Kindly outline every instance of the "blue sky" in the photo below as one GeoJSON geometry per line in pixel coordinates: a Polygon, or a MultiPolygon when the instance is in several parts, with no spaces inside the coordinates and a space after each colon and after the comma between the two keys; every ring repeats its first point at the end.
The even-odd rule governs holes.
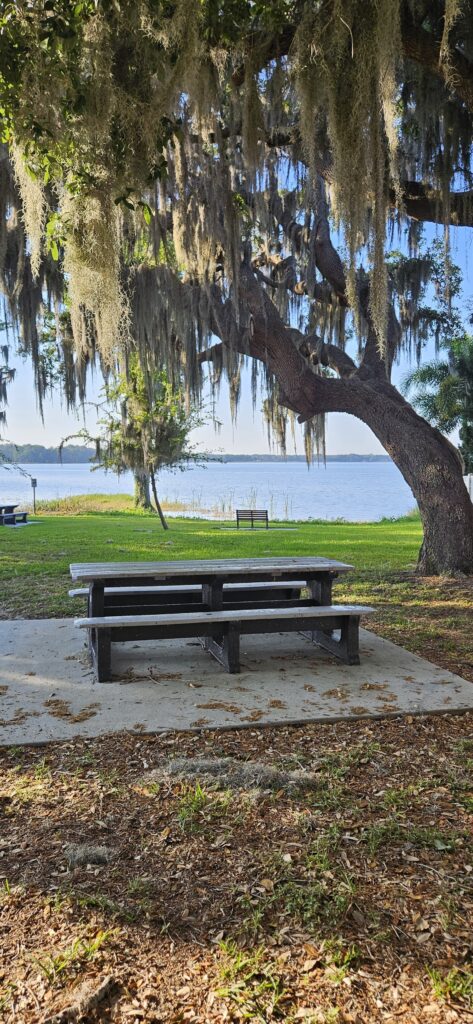
{"type": "MultiPolygon", "coordinates": [[[[44,402],[44,424],[39,414],[34,393],[32,368],[27,361],[13,357],[10,361],[17,369],[16,379],[9,387],[9,405],[7,411],[7,425],[3,430],[3,436],[16,443],[35,443],[50,446],[59,444],[63,438],[78,431],[83,425],[83,414],[68,415],[58,398],[44,402]]],[[[227,386],[223,384],[215,413],[222,423],[221,431],[216,434],[210,423],[195,432],[194,441],[207,451],[222,451],[236,453],[264,453],[270,451],[266,430],[260,410],[252,411],[250,377],[248,372],[242,381],[242,395],[236,427],[231,421],[227,386]]],[[[369,429],[355,418],[341,414],[330,414],[327,419],[327,453],[332,454],[357,452],[362,454],[383,452],[382,447],[369,429]]],[[[459,264],[463,274],[463,309],[467,318],[466,304],[472,299],[471,275],[473,234],[470,229],[455,229],[451,232],[453,260],[459,264]]],[[[394,368],[393,381],[398,384],[409,368],[405,356],[399,365],[394,368]]],[[[88,396],[93,400],[97,397],[100,379],[98,374],[88,396]]],[[[86,418],[89,430],[94,431],[95,415],[89,409],[86,418]]],[[[298,429],[297,450],[303,454],[302,433],[298,429]]],[[[426,232],[427,243],[436,235],[433,228],[426,232]]],[[[431,357],[434,351],[428,350],[426,356],[431,357]]],[[[292,448],[288,440],[288,452],[292,448]]]]}

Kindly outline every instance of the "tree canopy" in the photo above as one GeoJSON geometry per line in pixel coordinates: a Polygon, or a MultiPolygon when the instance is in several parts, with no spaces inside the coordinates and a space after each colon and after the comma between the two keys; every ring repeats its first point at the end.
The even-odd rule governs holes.
{"type": "MultiPolygon", "coordinates": [[[[21,196],[23,222],[30,250],[29,267],[7,260],[5,286],[15,300],[16,272],[31,274],[37,304],[42,300],[42,281],[59,300],[58,263],[67,275],[73,336],[81,353],[97,344],[106,361],[131,332],[139,347],[152,347],[155,321],[167,324],[168,359],[176,361],[176,339],[184,346],[190,388],[198,388],[196,354],[207,332],[213,330],[219,305],[209,293],[218,280],[220,299],[232,295],[236,307],[242,258],[250,251],[260,270],[267,266],[278,305],[297,304],[315,329],[330,327],[341,345],[347,301],[355,310],[360,332],[367,331],[359,260],[369,268],[369,313],[380,346],[387,344],[389,279],[385,261],[386,222],[408,216],[470,224],[473,214],[470,166],[471,137],[473,21],[470,3],[387,0],[336,0],[317,2],[226,0],[222,2],[93,0],[70,4],[60,0],[0,4],[0,93],[3,110],[3,132],[14,166],[14,179],[2,182],[4,213],[11,209],[15,184],[21,196]],[[320,219],[328,210],[345,235],[347,273],[320,236],[320,219]],[[203,285],[203,294],[182,296],[182,281],[203,285]],[[303,254],[305,274],[301,281],[296,263],[303,254]],[[305,295],[314,301],[308,315],[305,295]]],[[[32,309],[18,309],[28,335],[33,332],[32,309]]],[[[249,314],[236,308],[238,329],[249,330],[249,314]]],[[[0,249],[8,249],[8,216],[0,249]]],[[[236,378],[235,360],[228,356],[230,377],[236,378]]]]}
{"type": "MultiPolygon", "coordinates": [[[[473,14],[471,0],[220,0],[84,0],[73,5],[61,0],[24,0],[0,4],[0,96],[5,150],[1,166],[2,223],[0,245],[3,288],[21,330],[23,347],[38,361],[38,317],[46,296],[54,309],[67,310],[68,327],[59,337],[73,355],[63,365],[83,383],[85,368],[97,351],[106,369],[118,351],[135,350],[146,375],[165,365],[172,381],[183,371],[189,400],[201,394],[203,365],[209,363],[215,385],[226,372],[235,406],[238,400],[242,362],[251,356],[254,396],[263,385],[267,418],[283,442],[288,416],[296,414],[306,426],[307,452],[322,439],[322,415],[333,410],[354,413],[370,425],[413,487],[426,525],[432,505],[433,476],[422,469],[429,461],[442,466],[436,488],[450,487],[459,467],[434,433],[427,435],[421,461],[409,448],[407,436],[425,429],[389,382],[391,366],[402,346],[417,354],[434,322],[420,300],[433,263],[418,253],[419,224],[427,220],[443,224],[447,252],[449,226],[473,224],[471,168],[473,89],[473,14]],[[401,260],[389,261],[385,253],[395,230],[407,237],[401,260]]],[[[449,564],[473,562],[473,549],[466,555],[444,555],[449,564]]],[[[470,514],[459,490],[458,505],[467,521],[470,514]]]]}

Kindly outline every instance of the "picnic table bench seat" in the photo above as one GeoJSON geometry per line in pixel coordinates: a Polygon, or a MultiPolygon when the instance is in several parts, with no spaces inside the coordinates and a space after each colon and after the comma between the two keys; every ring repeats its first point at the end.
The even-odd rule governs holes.
{"type": "Polygon", "coordinates": [[[240,671],[239,655],[240,635],[281,632],[299,632],[349,665],[359,664],[358,638],[360,616],[370,614],[375,609],[356,605],[340,605],[318,606],[307,604],[296,607],[242,608],[167,614],[99,616],[75,619],[75,625],[89,630],[90,646],[99,682],[109,681],[111,676],[111,643],[153,639],[195,637],[204,638],[204,647],[232,674],[240,671]],[[333,637],[333,630],[340,630],[340,639],[333,637]]]}
{"type": "MultiPolygon", "coordinates": [[[[187,609],[192,612],[196,605],[201,605],[203,596],[202,585],[197,584],[121,587],[104,587],[104,611],[109,614],[152,612],[154,608],[175,611],[187,609]]],[[[232,583],[224,583],[221,602],[226,606],[233,604],[240,607],[247,603],[252,604],[257,603],[285,604],[289,601],[298,602],[301,596],[301,591],[305,584],[303,580],[289,580],[283,581],[232,583]]],[[[90,611],[90,592],[87,587],[69,590],[69,597],[87,599],[90,611]]]]}
{"type": "MultiPolygon", "coordinates": [[[[160,593],[166,594],[173,593],[197,593],[201,591],[201,585],[197,584],[187,584],[189,585],[163,586],[165,585],[153,586],[131,587],[105,587],[105,593],[110,594],[133,594],[138,592],[140,594],[151,593],[155,594],[160,593]]],[[[284,581],[274,581],[262,583],[232,583],[224,584],[224,589],[237,591],[246,590],[262,590],[268,587],[272,589],[300,589],[305,586],[304,580],[286,580],[284,581]]],[[[86,588],[78,588],[76,589],[71,589],[68,593],[70,597],[87,596],[90,591],[86,588]]]]}
{"type": "Polygon", "coordinates": [[[236,514],[237,528],[238,530],[241,522],[249,522],[252,529],[256,523],[260,522],[265,524],[267,530],[269,527],[268,511],[261,509],[257,510],[253,509],[237,509],[236,514]]]}

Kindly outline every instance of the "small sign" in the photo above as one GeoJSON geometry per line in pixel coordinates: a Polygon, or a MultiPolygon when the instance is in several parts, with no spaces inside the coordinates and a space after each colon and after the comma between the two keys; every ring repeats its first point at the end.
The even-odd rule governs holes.
{"type": "Polygon", "coordinates": [[[32,477],[31,480],[31,485],[34,489],[37,485],[37,479],[32,477]]]}

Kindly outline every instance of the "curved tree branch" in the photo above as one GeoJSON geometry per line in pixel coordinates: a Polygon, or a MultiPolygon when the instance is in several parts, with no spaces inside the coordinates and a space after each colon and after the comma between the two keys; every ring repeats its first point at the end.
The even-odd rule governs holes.
{"type": "MultiPolygon", "coordinates": [[[[445,193],[425,183],[413,180],[400,181],[399,192],[391,190],[390,199],[393,208],[399,209],[399,196],[402,204],[400,212],[413,219],[434,223],[449,223],[453,226],[473,227],[473,189],[445,193]]],[[[299,137],[298,129],[289,130],[285,129],[275,130],[266,136],[265,140],[267,147],[293,148],[299,137]]],[[[333,184],[333,165],[327,154],[316,154],[315,163],[317,172],[327,185],[333,184]]],[[[302,147],[298,151],[298,158],[302,164],[306,162],[302,147]]]]}
{"type": "Polygon", "coordinates": [[[448,68],[442,59],[440,42],[427,30],[413,24],[406,12],[402,26],[402,43],[405,57],[426,68],[434,75],[442,80],[448,89],[455,93],[460,100],[465,103],[473,114],[473,64],[454,46],[449,53],[448,68]]]}
{"type": "MultiPolygon", "coordinates": [[[[440,41],[429,31],[413,21],[406,3],[403,10],[402,29],[402,43],[404,56],[427,69],[434,75],[442,80],[448,89],[456,94],[459,99],[473,112],[473,65],[457,47],[453,47],[449,54],[448,68],[442,58],[440,41]]],[[[270,61],[288,55],[298,26],[294,23],[285,26],[281,32],[270,37],[262,34],[259,41],[252,34],[251,49],[255,59],[251,65],[251,73],[264,69],[270,61]]],[[[243,62],[233,75],[233,82],[236,88],[243,85],[248,68],[243,62]]],[[[244,40],[241,48],[245,51],[244,40]]]]}

